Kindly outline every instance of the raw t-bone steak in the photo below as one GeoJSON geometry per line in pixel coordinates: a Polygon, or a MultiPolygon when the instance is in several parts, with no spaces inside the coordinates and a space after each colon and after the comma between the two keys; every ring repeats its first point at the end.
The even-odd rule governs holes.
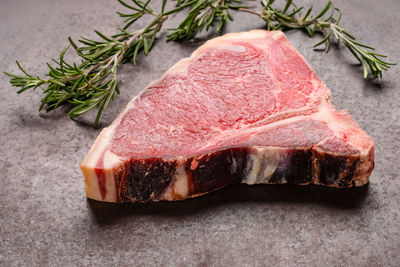
{"type": "Polygon", "coordinates": [[[132,100],[112,124],[101,132],[81,166],[86,182],[87,197],[101,201],[118,202],[139,202],[165,200],[180,200],[201,195],[235,183],[258,184],[271,184],[292,183],[301,185],[316,184],[338,187],[360,186],[367,183],[374,164],[374,142],[345,111],[336,111],[329,101],[330,91],[280,31],[255,31],[227,34],[207,42],[193,53],[191,57],[180,61],[164,74],[160,80],[151,83],[139,96],[132,100]]]}

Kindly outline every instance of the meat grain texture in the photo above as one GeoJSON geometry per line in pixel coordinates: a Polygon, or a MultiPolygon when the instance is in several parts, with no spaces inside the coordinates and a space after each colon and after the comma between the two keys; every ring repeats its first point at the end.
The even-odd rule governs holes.
{"type": "Polygon", "coordinates": [[[81,166],[85,178],[87,198],[110,202],[140,202],[166,200],[180,200],[201,195],[235,183],[258,184],[273,184],[292,183],[301,185],[316,184],[337,187],[361,186],[367,183],[374,164],[374,142],[345,111],[336,111],[329,100],[330,91],[280,31],[253,30],[249,32],[227,34],[207,42],[193,53],[191,57],[180,61],[164,74],[161,79],[150,84],[138,97],[134,98],[110,126],[102,130],[81,166]]]}

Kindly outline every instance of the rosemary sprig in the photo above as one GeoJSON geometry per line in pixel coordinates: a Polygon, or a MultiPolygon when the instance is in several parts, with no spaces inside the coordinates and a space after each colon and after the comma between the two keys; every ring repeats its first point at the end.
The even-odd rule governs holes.
{"type": "Polygon", "coordinates": [[[150,6],[151,0],[144,2],[137,0],[118,0],[121,5],[128,9],[128,13],[116,12],[125,20],[122,28],[118,27],[118,33],[108,37],[99,31],[95,31],[99,38],[95,40],[83,37],[78,40],[79,44],[68,38],[70,45],[60,53],[59,59],[53,59],[53,64],[47,64],[49,70],[45,78],[30,74],[22,68],[17,60],[17,66],[25,75],[19,75],[3,72],[10,77],[10,85],[21,88],[16,92],[21,93],[29,89],[43,88],[44,96],[41,100],[40,110],[50,111],[66,104],[72,106],[67,116],[74,118],[93,109],[97,109],[97,115],[93,124],[97,126],[103,112],[108,106],[110,102],[119,92],[117,71],[120,64],[130,61],[136,64],[137,56],[141,51],[147,56],[155,42],[157,35],[168,16],[189,8],[188,14],[176,28],[170,29],[171,33],[167,37],[167,41],[190,40],[203,31],[212,28],[217,24],[216,30],[220,31],[228,21],[233,20],[232,10],[254,14],[265,21],[268,30],[305,29],[312,38],[317,33],[322,33],[324,37],[315,46],[325,45],[325,51],[329,52],[330,38],[335,38],[338,43],[342,42],[359,61],[363,66],[365,78],[369,73],[374,77],[382,77],[382,71],[395,64],[382,60],[385,56],[374,52],[374,48],[358,42],[352,35],[339,25],[341,14],[340,10],[334,7],[331,1],[314,17],[312,17],[312,7],[308,9],[304,16],[300,16],[303,7],[297,7],[292,0],[286,0],[285,8],[281,9],[273,7],[274,0],[261,0],[263,8],[259,11],[250,9],[240,4],[245,1],[252,0],[177,0],[177,6],[166,12],[165,8],[168,0],[163,0],[160,12],[156,13],[150,6]],[[67,50],[71,46],[81,59],[81,63],[67,63],[64,57],[67,50]],[[129,31],[129,29],[135,22],[145,16],[153,17],[151,21],[145,28],[129,31]]]}
{"type": "Polygon", "coordinates": [[[279,9],[272,6],[275,0],[262,0],[263,9],[260,11],[256,11],[245,8],[239,8],[239,11],[247,12],[258,16],[266,22],[268,31],[269,30],[305,29],[311,38],[317,33],[323,34],[322,40],[315,44],[314,48],[324,45],[325,52],[329,52],[331,38],[335,38],[338,44],[343,43],[362,65],[364,73],[363,75],[366,79],[370,73],[374,78],[378,77],[382,78],[382,71],[389,69],[391,65],[396,65],[395,63],[391,63],[383,60],[386,56],[375,52],[373,47],[358,42],[354,36],[350,34],[347,30],[338,25],[342,16],[342,12],[332,4],[330,0],[320,12],[314,17],[312,17],[312,6],[307,10],[304,16],[299,16],[303,8],[295,5],[292,0],[287,0],[284,9],[279,9]]]}
{"type": "MultiPolygon", "coordinates": [[[[181,22],[177,28],[168,29],[173,32],[167,36],[167,41],[188,40],[194,38],[197,34],[205,29],[208,31],[210,27],[213,27],[214,23],[218,21],[217,31],[220,31],[229,20],[233,21],[233,16],[231,10],[240,8],[241,0],[200,0],[190,7],[190,10],[186,18],[181,22]]],[[[178,6],[190,2],[186,0],[178,0],[177,2],[178,6]]]]}
{"type": "Polygon", "coordinates": [[[17,66],[26,76],[3,72],[10,77],[11,86],[20,87],[19,94],[29,89],[35,89],[41,86],[48,86],[43,89],[44,96],[41,100],[40,110],[51,111],[67,103],[72,107],[68,114],[71,119],[96,108],[97,114],[94,122],[94,126],[98,125],[101,115],[119,90],[117,76],[117,70],[121,63],[131,61],[135,64],[138,53],[142,51],[147,55],[153,46],[157,35],[168,15],[180,11],[192,2],[167,12],[163,12],[167,0],[163,1],[161,13],[157,14],[149,7],[150,0],[145,3],[137,0],[132,0],[133,4],[127,4],[123,0],[118,1],[133,12],[132,14],[118,14],[125,19],[125,26],[118,29],[118,33],[109,37],[98,31],[95,31],[100,40],[92,40],[83,36],[78,40],[79,45],[68,36],[70,45],[62,51],[58,60],[52,58],[53,64],[47,64],[49,71],[46,75],[47,79],[29,74],[17,61],[17,66]],[[147,27],[131,32],[125,30],[144,15],[150,15],[155,17],[147,27]],[[71,45],[82,61],[80,64],[73,63],[69,64],[64,58],[65,53],[71,45]]]}

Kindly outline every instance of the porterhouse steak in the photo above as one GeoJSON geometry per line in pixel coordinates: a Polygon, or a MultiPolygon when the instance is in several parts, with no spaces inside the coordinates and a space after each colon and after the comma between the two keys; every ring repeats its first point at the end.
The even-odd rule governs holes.
{"type": "Polygon", "coordinates": [[[316,184],[338,187],[360,186],[367,183],[374,164],[374,145],[372,140],[345,111],[336,111],[329,101],[330,91],[280,31],[255,30],[250,32],[232,33],[210,40],[194,52],[191,56],[180,61],[164,74],[160,80],[153,82],[137,97],[132,100],[112,124],[101,132],[81,166],[86,182],[87,197],[101,201],[118,202],[139,202],[163,200],[179,200],[204,194],[234,183],[258,184],[263,183],[269,184],[292,183],[301,185],[316,184]]]}

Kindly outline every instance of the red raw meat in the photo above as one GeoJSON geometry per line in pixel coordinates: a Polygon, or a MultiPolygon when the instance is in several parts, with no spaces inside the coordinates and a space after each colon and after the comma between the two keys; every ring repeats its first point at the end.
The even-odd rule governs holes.
{"type": "Polygon", "coordinates": [[[255,30],[248,32],[227,34],[209,41],[194,52],[190,58],[183,59],[165,73],[161,79],[150,84],[142,94],[131,101],[110,127],[103,129],[81,166],[86,182],[87,197],[97,200],[115,202],[139,202],[163,200],[179,200],[204,194],[233,183],[268,184],[292,183],[301,185],[318,184],[336,187],[360,186],[367,183],[374,164],[374,145],[372,140],[345,111],[336,111],[329,101],[330,91],[280,31],[255,30]]]}

